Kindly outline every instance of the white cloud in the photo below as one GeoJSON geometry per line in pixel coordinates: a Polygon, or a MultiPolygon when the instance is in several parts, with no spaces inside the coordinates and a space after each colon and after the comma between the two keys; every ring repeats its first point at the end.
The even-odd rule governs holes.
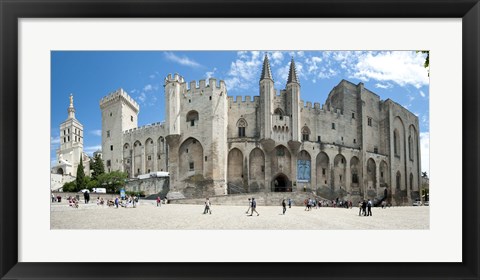
{"type": "Polygon", "coordinates": [[[270,56],[272,61],[272,65],[280,65],[282,62],[284,58],[283,52],[277,51],[275,51],[270,54],[270,56]]]}
{"type": "Polygon", "coordinates": [[[60,136],[54,136],[56,137],[51,137],[51,145],[55,145],[60,144],[60,136]]]}
{"type": "Polygon", "coordinates": [[[426,96],[424,92],[421,90],[420,90],[419,94],[420,92],[421,97],[425,97],[426,96]]]}
{"type": "Polygon", "coordinates": [[[262,66],[263,59],[258,51],[254,51],[248,52],[242,51],[237,53],[237,59],[231,63],[225,82],[227,86],[231,91],[235,91],[237,89],[252,89],[253,85],[257,84],[260,77],[262,66]]]}
{"type": "Polygon", "coordinates": [[[407,96],[410,102],[411,102],[416,99],[415,98],[413,95],[408,94],[407,96]]]}
{"type": "Polygon", "coordinates": [[[423,65],[424,61],[424,56],[419,53],[403,51],[395,51],[391,52],[381,52],[377,53],[371,52],[365,52],[358,55],[356,64],[351,77],[365,81],[374,80],[386,82],[390,81],[402,86],[410,85],[419,88],[429,84],[428,73],[423,65]]]}
{"type": "Polygon", "coordinates": [[[92,134],[96,136],[101,136],[101,132],[102,134],[101,130],[93,130],[89,132],[91,133],[89,134],[92,134]]]}
{"type": "Polygon", "coordinates": [[[165,55],[166,58],[171,61],[178,63],[182,65],[191,67],[196,68],[201,67],[201,65],[195,61],[185,56],[180,57],[170,52],[166,52],[165,55]]]}
{"type": "Polygon", "coordinates": [[[153,86],[151,84],[147,84],[144,88],[143,90],[147,92],[153,90],[153,86]]]}
{"type": "Polygon", "coordinates": [[[214,77],[214,75],[217,70],[217,68],[215,68],[211,71],[207,71],[205,74],[207,80],[213,77],[214,77]]]}
{"type": "Polygon", "coordinates": [[[144,103],[146,99],[146,95],[145,92],[141,92],[138,98],[138,100],[142,103],[144,103]]]}
{"type": "Polygon", "coordinates": [[[430,175],[429,164],[429,132],[421,132],[420,135],[421,156],[421,168],[422,172],[427,172],[427,175],[430,175]]]}
{"type": "Polygon", "coordinates": [[[376,83],[375,86],[376,88],[387,89],[393,88],[393,85],[389,83],[381,84],[383,83],[376,83]]]}

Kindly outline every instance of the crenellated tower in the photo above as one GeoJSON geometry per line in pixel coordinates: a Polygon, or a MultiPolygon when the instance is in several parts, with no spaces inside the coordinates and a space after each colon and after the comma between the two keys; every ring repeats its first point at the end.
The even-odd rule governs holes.
{"type": "Polygon", "coordinates": [[[126,171],[122,162],[123,158],[123,131],[138,127],[138,121],[139,105],[121,88],[116,91],[108,95],[100,100],[100,106],[102,114],[102,154],[106,172],[116,171],[114,170],[126,171]]]}
{"type": "Polygon", "coordinates": [[[298,80],[294,59],[292,57],[291,61],[290,66],[286,88],[286,104],[287,104],[286,108],[287,112],[286,114],[291,116],[291,120],[292,122],[291,126],[292,130],[292,141],[301,141],[301,129],[300,106],[300,84],[298,80]]]}
{"type": "Polygon", "coordinates": [[[259,127],[260,135],[260,139],[266,139],[271,138],[272,124],[273,106],[274,98],[275,94],[274,83],[268,58],[266,53],[263,64],[262,72],[259,83],[260,97],[260,115],[259,113],[260,120],[257,122],[259,127]]]}

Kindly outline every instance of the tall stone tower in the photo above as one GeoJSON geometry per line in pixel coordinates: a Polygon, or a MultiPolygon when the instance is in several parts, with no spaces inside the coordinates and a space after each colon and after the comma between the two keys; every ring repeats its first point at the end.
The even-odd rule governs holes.
{"type": "Polygon", "coordinates": [[[257,123],[259,124],[260,136],[261,139],[267,139],[271,138],[272,125],[273,105],[273,101],[275,94],[274,83],[268,58],[267,54],[265,54],[262,71],[261,77],[259,82],[260,96],[260,119],[257,123]]]}
{"type": "Polygon", "coordinates": [[[138,127],[138,121],[139,105],[121,88],[116,91],[108,95],[100,100],[100,106],[102,113],[102,155],[105,166],[105,171],[110,172],[116,170],[125,171],[122,161],[123,139],[123,131],[138,127]]]}
{"type": "Polygon", "coordinates": [[[287,97],[287,107],[287,115],[291,115],[291,119],[292,123],[291,125],[292,131],[292,141],[300,141],[301,139],[300,133],[301,128],[300,107],[300,85],[298,79],[294,59],[293,61],[293,57],[291,60],[288,78],[286,87],[287,97]]]}
{"type": "MultiPolygon", "coordinates": [[[[57,158],[57,164],[52,168],[52,172],[58,174],[76,176],[77,169],[80,161],[88,162],[88,157],[83,155],[83,126],[75,117],[75,109],[73,103],[73,95],[70,93],[70,103],[67,110],[68,116],[66,120],[60,124],[60,148],[56,150],[57,158]]],[[[86,166],[85,173],[89,174],[88,170],[89,166],[86,166]]]]}
{"type": "Polygon", "coordinates": [[[186,90],[186,84],[181,76],[175,73],[173,77],[169,74],[165,79],[164,84],[165,88],[166,120],[167,135],[180,135],[180,96],[185,94],[186,90]]]}

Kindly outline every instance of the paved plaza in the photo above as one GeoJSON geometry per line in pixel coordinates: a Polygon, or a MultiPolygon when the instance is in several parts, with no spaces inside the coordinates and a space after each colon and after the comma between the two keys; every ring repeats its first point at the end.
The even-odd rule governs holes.
{"type": "Polygon", "coordinates": [[[282,206],[260,206],[256,208],[260,215],[248,216],[245,212],[249,206],[212,205],[212,214],[203,214],[204,205],[170,204],[157,207],[155,201],[140,201],[136,208],[118,208],[96,205],[95,201],[89,204],[80,203],[76,210],[65,203],[51,203],[51,229],[156,229],[199,229],[272,230],[336,230],[340,229],[357,230],[384,229],[388,230],[405,229],[429,229],[429,206],[408,207],[372,208],[373,216],[358,216],[359,210],[357,206],[352,209],[323,207],[306,212],[304,207],[293,206],[282,216],[282,206]]]}

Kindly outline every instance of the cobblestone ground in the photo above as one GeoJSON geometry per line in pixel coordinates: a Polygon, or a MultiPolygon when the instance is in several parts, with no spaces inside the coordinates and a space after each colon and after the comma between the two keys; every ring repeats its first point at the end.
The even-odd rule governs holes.
{"type": "Polygon", "coordinates": [[[248,207],[236,206],[212,205],[212,214],[203,214],[204,207],[200,205],[190,205],[170,204],[159,207],[153,201],[140,201],[136,208],[118,208],[103,206],[97,206],[95,202],[88,204],[79,203],[79,208],[75,209],[64,203],[51,203],[51,229],[189,229],[243,229],[247,230],[264,229],[274,230],[279,229],[317,230],[340,229],[358,230],[379,229],[429,229],[429,206],[411,207],[372,208],[373,215],[367,217],[358,215],[358,206],[352,209],[336,208],[320,208],[305,212],[304,207],[298,207],[287,208],[286,214],[282,216],[282,207],[266,206],[256,207],[260,215],[249,216],[245,213],[248,207]]]}

